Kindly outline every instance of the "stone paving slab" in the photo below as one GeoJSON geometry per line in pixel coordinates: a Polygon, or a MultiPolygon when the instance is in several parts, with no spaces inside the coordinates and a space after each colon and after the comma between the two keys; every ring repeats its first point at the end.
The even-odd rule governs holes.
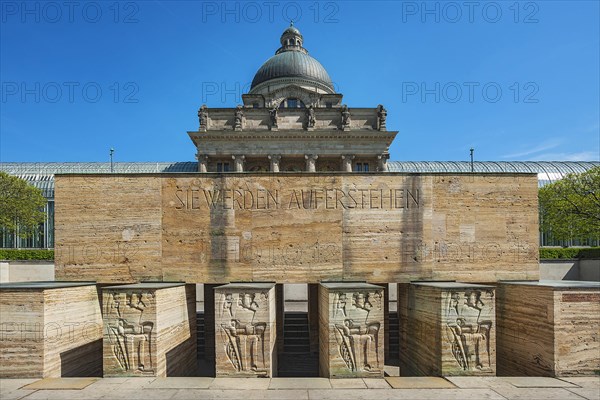
{"type": "Polygon", "coordinates": [[[600,376],[586,376],[584,377],[561,377],[558,379],[568,382],[572,383],[578,386],[583,387],[600,388],[600,376]]]}
{"type": "Polygon", "coordinates": [[[24,386],[23,389],[34,390],[81,390],[95,382],[101,378],[45,378],[24,386]]]}
{"type": "Polygon", "coordinates": [[[59,389],[55,389],[51,390],[39,390],[31,393],[23,399],[32,400],[98,400],[100,399],[106,394],[100,391],[96,391],[92,393],[86,393],[82,390],[75,390],[71,389],[67,390],[59,389]]]}
{"type": "Polygon", "coordinates": [[[170,377],[166,378],[158,378],[146,386],[145,385],[144,390],[149,389],[155,389],[159,388],[168,389],[208,389],[215,379],[211,377],[170,377]]]}
{"type": "Polygon", "coordinates": [[[131,377],[119,385],[119,390],[137,389],[141,389],[145,387],[158,378],[155,377],[131,377]]]}
{"type": "MultiPolygon", "coordinates": [[[[177,394],[180,389],[159,389],[145,390],[128,389],[124,390],[119,390],[113,393],[108,393],[101,397],[101,399],[112,400],[169,400],[177,394]]],[[[195,397],[197,399],[203,397],[195,397]]]]}
{"type": "MultiPolygon", "coordinates": [[[[497,387],[492,390],[508,399],[513,400],[529,400],[533,399],[550,400],[582,400],[582,397],[564,388],[541,388],[537,387],[523,388],[519,388],[512,386],[506,386],[502,387],[497,387]]],[[[466,388],[461,390],[467,390],[466,388]]]]}
{"type": "Polygon", "coordinates": [[[332,389],[363,389],[368,388],[363,380],[364,379],[356,378],[350,378],[346,379],[331,379],[330,382],[332,389]]]}
{"type": "Polygon", "coordinates": [[[357,390],[326,389],[322,390],[308,390],[310,400],[414,400],[430,399],[433,400],[482,400],[486,399],[493,400],[507,400],[491,389],[393,389],[377,389],[357,390]]]}
{"type": "Polygon", "coordinates": [[[339,379],[331,380],[324,378],[275,378],[271,379],[251,378],[216,378],[204,377],[182,378],[83,378],[25,379],[0,379],[0,400],[119,400],[198,400],[326,400],[406,400],[415,399],[448,400],[477,400],[481,399],[500,400],[540,399],[545,400],[600,400],[600,377],[572,377],[563,379],[527,377],[449,377],[445,379],[433,377],[388,377],[384,379],[339,379]],[[43,385],[49,389],[23,389],[24,386],[43,385]],[[81,389],[76,389],[75,382],[92,381],[89,385],[80,384],[81,389]],[[547,386],[518,387],[514,385],[543,385],[547,386]],[[397,387],[405,387],[400,389],[391,389],[392,382],[397,387]],[[251,389],[254,384],[263,389],[251,389]],[[68,386],[72,389],[59,389],[68,386]],[[219,389],[220,385],[227,389],[219,389]]]}
{"type": "Polygon", "coordinates": [[[210,385],[210,389],[231,390],[265,390],[269,389],[271,378],[260,378],[256,377],[250,378],[236,378],[216,377],[210,385]]]}
{"type": "Polygon", "coordinates": [[[459,388],[492,388],[500,386],[506,386],[511,384],[500,377],[478,377],[456,376],[449,376],[444,378],[449,381],[459,388]]]}
{"type": "Polygon", "coordinates": [[[566,388],[566,391],[567,390],[589,400],[600,400],[600,388],[590,387],[584,387],[580,388],[566,388]]]}
{"type": "Polygon", "coordinates": [[[385,379],[371,378],[363,378],[364,383],[365,383],[367,388],[372,389],[391,389],[391,387],[387,382],[385,379]]]}
{"type": "Polygon", "coordinates": [[[9,392],[0,390],[0,399],[5,400],[19,400],[24,398],[34,392],[35,391],[31,391],[25,390],[17,389],[9,392]]]}
{"type": "Polygon", "coordinates": [[[170,400],[253,400],[309,400],[308,391],[295,389],[289,390],[285,389],[277,390],[224,390],[182,389],[177,392],[170,400]]]}
{"type": "Polygon", "coordinates": [[[567,387],[576,387],[573,383],[558,379],[549,377],[501,377],[501,379],[517,387],[522,388],[544,388],[567,387]]]}
{"type": "Polygon", "coordinates": [[[330,379],[324,378],[272,378],[270,383],[269,389],[331,389],[330,379]]]}
{"type": "Polygon", "coordinates": [[[34,382],[38,381],[40,379],[0,379],[0,392],[5,393],[19,389],[25,386],[34,382]]]}
{"type": "Polygon", "coordinates": [[[449,389],[456,388],[456,386],[443,378],[435,377],[386,377],[385,380],[389,383],[392,388],[397,389],[449,389]]]}

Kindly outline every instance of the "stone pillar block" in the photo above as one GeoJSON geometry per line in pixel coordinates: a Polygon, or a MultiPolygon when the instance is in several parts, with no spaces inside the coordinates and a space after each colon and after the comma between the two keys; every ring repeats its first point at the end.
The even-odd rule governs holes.
{"type": "Polygon", "coordinates": [[[102,287],[102,308],[104,324],[103,367],[105,377],[143,376],[153,376],[160,377],[193,375],[196,370],[196,337],[195,284],[165,283],[144,283],[102,287]]]}
{"type": "Polygon", "coordinates": [[[498,375],[555,376],[582,375],[595,375],[600,369],[600,283],[580,281],[513,281],[500,283],[498,289],[498,375]]]}
{"type": "Polygon", "coordinates": [[[102,321],[99,298],[95,283],[91,282],[20,282],[14,283],[0,284],[0,378],[37,378],[87,376],[102,376],[102,321]]]}
{"type": "Polygon", "coordinates": [[[319,287],[319,335],[320,353],[319,360],[321,376],[329,378],[378,377],[383,377],[384,371],[384,289],[380,286],[364,283],[322,283],[319,287]]]}
{"type": "Polygon", "coordinates": [[[400,325],[401,375],[448,376],[460,375],[473,376],[494,376],[496,369],[496,329],[495,306],[495,288],[491,286],[454,282],[415,282],[408,285],[400,285],[398,299],[406,299],[399,303],[400,325]],[[408,297],[400,292],[408,288],[408,297]]]}
{"type": "Polygon", "coordinates": [[[215,331],[216,353],[216,377],[274,377],[277,371],[276,360],[277,349],[276,344],[276,304],[275,283],[234,283],[221,286],[215,288],[215,331]]]}

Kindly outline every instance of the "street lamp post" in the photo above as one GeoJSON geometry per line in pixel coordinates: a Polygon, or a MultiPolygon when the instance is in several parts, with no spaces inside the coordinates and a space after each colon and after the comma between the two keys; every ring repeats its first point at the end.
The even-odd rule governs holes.
{"type": "Polygon", "coordinates": [[[475,172],[474,171],[474,148],[470,148],[470,163],[471,173],[475,172]]]}
{"type": "Polygon", "coordinates": [[[114,171],[113,157],[114,149],[112,148],[110,148],[110,172],[113,173],[114,171]]]}

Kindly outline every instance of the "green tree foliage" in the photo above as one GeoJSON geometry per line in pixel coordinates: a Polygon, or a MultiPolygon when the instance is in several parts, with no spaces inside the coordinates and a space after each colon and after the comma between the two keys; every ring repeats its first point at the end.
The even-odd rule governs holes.
{"type": "Polygon", "coordinates": [[[3,228],[10,232],[16,232],[18,227],[19,235],[23,237],[32,232],[41,224],[44,222],[45,217],[44,208],[46,201],[40,190],[30,185],[25,181],[19,178],[0,172],[0,228],[3,228]]]}
{"type": "Polygon", "coordinates": [[[543,187],[539,189],[540,212],[540,228],[546,232],[550,232],[557,239],[562,240],[572,238],[595,238],[600,237],[600,167],[595,167],[581,174],[569,174],[563,179],[543,187]]]}

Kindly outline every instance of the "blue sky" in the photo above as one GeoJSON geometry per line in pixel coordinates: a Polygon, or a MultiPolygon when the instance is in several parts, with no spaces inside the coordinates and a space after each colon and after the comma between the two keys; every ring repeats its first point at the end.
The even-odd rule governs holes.
{"type": "Polygon", "coordinates": [[[600,10],[598,1],[500,1],[448,2],[272,1],[222,2],[162,1],[30,2],[0,1],[0,161],[108,161],[109,148],[115,148],[115,161],[193,161],[195,150],[185,131],[197,129],[197,108],[205,102],[209,107],[235,107],[260,66],[279,48],[279,36],[293,18],[304,36],[304,44],[310,54],[323,64],[349,107],[375,107],[381,102],[388,110],[388,129],[400,131],[391,150],[391,160],[468,160],[470,146],[475,148],[475,160],[600,160],[600,10]]]}

